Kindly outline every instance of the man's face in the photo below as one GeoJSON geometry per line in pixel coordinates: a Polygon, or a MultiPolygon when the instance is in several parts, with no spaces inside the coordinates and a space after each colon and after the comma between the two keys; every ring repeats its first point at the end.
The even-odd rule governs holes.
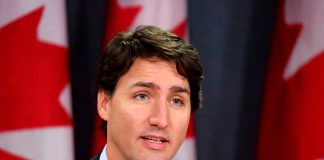
{"type": "Polygon", "coordinates": [[[167,62],[157,59],[147,59],[137,58],[127,73],[126,73],[119,79],[114,93],[111,97],[107,97],[103,92],[98,92],[98,110],[101,117],[107,121],[108,132],[107,137],[107,148],[108,158],[121,160],[123,159],[140,160],[164,160],[171,159],[175,154],[184,140],[188,125],[191,111],[190,96],[190,90],[188,80],[177,73],[175,63],[167,62]]]}

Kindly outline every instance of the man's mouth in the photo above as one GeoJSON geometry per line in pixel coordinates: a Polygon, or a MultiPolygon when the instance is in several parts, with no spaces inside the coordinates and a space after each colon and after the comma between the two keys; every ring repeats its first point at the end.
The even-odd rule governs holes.
{"type": "Polygon", "coordinates": [[[140,137],[146,140],[149,141],[156,143],[164,143],[169,141],[166,139],[166,138],[158,136],[144,136],[140,137]]]}
{"type": "Polygon", "coordinates": [[[150,149],[157,150],[162,150],[166,149],[166,148],[169,144],[170,141],[166,138],[162,136],[150,135],[147,135],[139,137],[141,138],[144,145],[145,146],[150,149]]]}

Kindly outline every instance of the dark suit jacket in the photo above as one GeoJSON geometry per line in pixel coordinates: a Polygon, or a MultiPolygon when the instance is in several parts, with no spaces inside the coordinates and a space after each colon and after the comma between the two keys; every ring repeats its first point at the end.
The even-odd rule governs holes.
{"type": "Polygon", "coordinates": [[[100,160],[100,156],[102,151],[102,149],[96,156],[90,159],[91,160],[100,160]]]}

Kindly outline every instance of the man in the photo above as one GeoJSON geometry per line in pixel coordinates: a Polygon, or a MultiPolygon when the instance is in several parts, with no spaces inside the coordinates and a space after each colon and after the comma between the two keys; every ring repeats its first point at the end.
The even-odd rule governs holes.
{"type": "Polygon", "coordinates": [[[134,32],[123,32],[116,35],[109,43],[102,57],[100,64],[97,82],[97,107],[100,117],[105,121],[107,138],[107,144],[100,154],[92,159],[129,160],[169,160],[174,156],[185,138],[191,113],[199,108],[201,98],[200,89],[200,85],[202,78],[202,68],[199,62],[197,51],[192,45],[173,34],[153,26],[142,26],[137,28],[134,32]]]}

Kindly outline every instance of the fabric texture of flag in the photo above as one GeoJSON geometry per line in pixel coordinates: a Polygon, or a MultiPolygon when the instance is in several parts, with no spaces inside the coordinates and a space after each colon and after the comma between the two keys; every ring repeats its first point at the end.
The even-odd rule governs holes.
{"type": "Polygon", "coordinates": [[[74,158],[73,146],[71,106],[68,67],[67,42],[65,6],[65,1],[61,0],[53,1],[37,0],[33,1],[15,0],[1,0],[0,3],[0,110],[0,159],[31,159],[54,160],[63,159],[68,160],[74,158]]]}
{"type": "MultiPolygon", "coordinates": [[[[164,1],[156,0],[112,0],[108,2],[106,25],[106,32],[104,42],[104,44],[107,44],[114,34],[123,31],[127,29],[134,30],[137,26],[142,25],[152,25],[167,29],[178,35],[183,38],[187,38],[187,4],[186,0],[162,0],[164,1]]],[[[174,158],[174,160],[192,160],[196,159],[195,139],[192,120],[191,120],[187,135],[185,141],[174,158]]],[[[106,141],[105,138],[98,127],[101,122],[100,118],[97,115],[96,124],[95,135],[94,137],[93,154],[97,154],[104,145],[106,141]]]]}
{"type": "Polygon", "coordinates": [[[323,17],[324,13],[324,1],[316,0],[285,0],[280,7],[273,42],[266,82],[263,108],[260,126],[260,134],[257,153],[257,160],[293,160],[317,160],[324,159],[324,79],[324,21],[323,17]]]}

